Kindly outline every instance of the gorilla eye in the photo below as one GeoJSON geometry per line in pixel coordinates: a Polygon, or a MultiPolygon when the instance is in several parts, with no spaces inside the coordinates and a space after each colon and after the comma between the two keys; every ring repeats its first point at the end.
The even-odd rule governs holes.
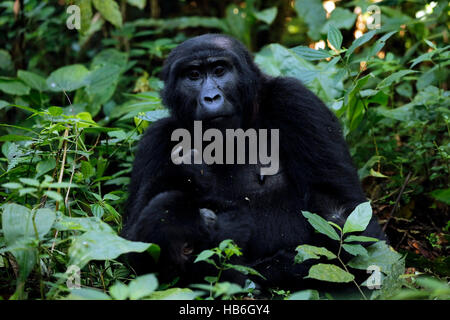
{"type": "Polygon", "coordinates": [[[200,73],[198,70],[194,69],[189,71],[188,71],[187,75],[190,80],[196,80],[200,79],[201,74],[200,73]]]}
{"type": "Polygon", "coordinates": [[[214,74],[219,77],[224,75],[225,71],[225,68],[223,66],[219,66],[214,69],[214,74]]]}

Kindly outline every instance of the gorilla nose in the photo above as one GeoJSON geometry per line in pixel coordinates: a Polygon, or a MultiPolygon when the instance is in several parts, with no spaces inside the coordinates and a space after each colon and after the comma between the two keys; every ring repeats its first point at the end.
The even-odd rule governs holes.
{"type": "Polygon", "coordinates": [[[223,102],[223,98],[222,95],[218,94],[214,94],[216,95],[206,95],[203,97],[203,101],[205,105],[205,107],[210,108],[215,108],[220,107],[223,102]]]}

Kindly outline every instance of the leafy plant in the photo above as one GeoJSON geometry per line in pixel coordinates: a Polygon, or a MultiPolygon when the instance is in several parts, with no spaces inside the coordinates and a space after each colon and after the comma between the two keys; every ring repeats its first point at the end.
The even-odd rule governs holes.
{"type": "Polygon", "coordinates": [[[231,263],[231,259],[235,256],[241,256],[242,254],[239,248],[232,240],[228,239],[221,242],[218,247],[211,249],[202,251],[195,260],[194,263],[205,262],[214,266],[218,271],[218,275],[215,277],[210,276],[205,278],[209,285],[198,284],[192,286],[195,288],[202,289],[209,293],[209,299],[221,297],[222,296],[227,299],[236,294],[251,292],[251,287],[243,288],[236,284],[227,282],[220,282],[222,273],[227,270],[234,270],[242,273],[246,275],[253,275],[264,278],[261,274],[252,268],[246,266],[233,264],[231,263]]]}
{"type": "MultiPolygon", "coordinates": [[[[387,245],[383,242],[377,243],[367,249],[359,243],[372,242],[377,242],[379,239],[363,236],[353,235],[351,233],[364,231],[369,223],[372,216],[372,210],[369,202],[365,202],[357,206],[354,210],[348,217],[343,228],[333,222],[327,221],[318,215],[305,211],[302,212],[303,215],[314,228],[318,232],[325,235],[331,239],[337,241],[339,244],[337,253],[334,253],[323,247],[319,247],[306,244],[298,246],[296,250],[297,254],[295,258],[295,263],[301,263],[310,259],[320,259],[321,256],[331,260],[337,259],[340,265],[319,263],[312,266],[309,270],[308,278],[324,281],[342,283],[353,282],[360,292],[364,299],[368,299],[355,279],[355,276],[350,272],[349,267],[360,269],[366,269],[372,266],[376,266],[381,272],[389,274],[391,265],[397,263],[401,256],[396,253],[392,253],[387,245]],[[355,258],[347,263],[343,261],[342,256],[343,250],[355,258]]],[[[373,274],[366,283],[371,283],[375,276],[380,276],[380,274],[373,274]]]]}

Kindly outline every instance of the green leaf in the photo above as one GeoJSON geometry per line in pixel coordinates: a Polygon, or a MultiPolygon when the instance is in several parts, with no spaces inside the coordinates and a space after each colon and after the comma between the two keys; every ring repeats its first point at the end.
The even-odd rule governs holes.
{"type": "Polygon", "coordinates": [[[26,141],[31,140],[34,138],[27,136],[11,134],[7,134],[9,135],[0,136],[0,140],[1,142],[10,141],[26,141]]]}
{"type": "Polygon", "coordinates": [[[128,287],[129,291],[129,295],[131,300],[137,300],[148,296],[156,290],[158,286],[158,281],[152,273],[147,275],[141,276],[131,281],[128,287]]]}
{"type": "Polygon", "coordinates": [[[324,256],[328,258],[328,259],[332,259],[336,258],[336,255],[330,251],[325,248],[308,245],[301,245],[296,248],[297,254],[295,257],[295,263],[301,263],[309,259],[318,259],[321,257],[319,256],[324,256]]]}
{"type": "Polygon", "coordinates": [[[447,204],[448,205],[450,205],[450,188],[446,188],[448,189],[441,189],[432,191],[430,194],[433,198],[437,200],[447,204]]]}
{"type": "Polygon", "coordinates": [[[317,50],[304,46],[296,46],[298,47],[291,48],[291,50],[303,58],[310,61],[319,60],[331,57],[331,55],[326,51],[321,49],[317,50]]]}
{"type": "Polygon", "coordinates": [[[48,90],[48,85],[47,87],[46,79],[39,75],[28,71],[20,70],[18,72],[18,78],[20,79],[30,87],[38,91],[42,92],[48,90]]]}
{"type": "Polygon", "coordinates": [[[23,187],[22,185],[18,183],[15,183],[11,182],[13,183],[8,183],[2,184],[2,187],[9,189],[19,189],[23,187]]]}
{"type": "Polygon", "coordinates": [[[376,34],[376,30],[373,30],[366,33],[362,36],[353,41],[352,45],[350,46],[345,55],[345,57],[350,57],[352,53],[353,53],[355,49],[361,46],[372,39],[372,37],[376,34]]]}
{"type": "Polygon", "coordinates": [[[113,299],[120,300],[124,300],[128,298],[129,294],[128,286],[119,281],[115,281],[117,282],[112,286],[110,287],[109,292],[113,299]]]}
{"type": "Polygon", "coordinates": [[[70,259],[70,264],[78,265],[81,268],[85,266],[90,260],[111,260],[116,258],[122,254],[130,252],[142,252],[148,249],[151,243],[135,242],[124,239],[110,232],[89,231],[78,237],[74,238],[68,252],[70,259]]]}
{"type": "Polygon", "coordinates": [[[412,73],[416,73],[418,71],[410,70],[401,70],[392,74],[386,78],[383,79],[377,86],[378,89],[384,88],[389,86],[394,83],[399,82],[397,81],[403,80],[402,78],[407,75],[412,73]]]}
{"type": "Polygon", "coordinates": [[[324,24],[322,29],[322,33],[327,33],[331,29],[329,29],[331,25],[335,26],[338,29],[344,29],[348,30],[354,27],[357,16],[356,14],[347,9],[344,9],[340,7],[336,7],[331,13],[325,24],[324,24]]]}
{"type": "Polygon", "coordinates": [[[343,249],[349,253],[355,256],[360,255],[364,256],[368,256],[368,252],[367,251],[362,245],[358,244],[343,244],[343,249]]]}
{"type": "Polygon", "coordinates": [[[36,262],[37,251],[36,248],[30,245],[33,240],[38,239],[42,240],[50,230],[55,220],[55,214],[52,210],[45,208],[37,210],[33,212],[29,209],[23,206],[15,204],[6,204],[1,208],[3,209],[2,218],[2,228],[6,244],[10,247],[16,248],[11,250],[19,265],[19,282],[24,282],[32,270],[36,262]]]}
{"type": "Polygon", "coordinates": [[[62,67],[51,73],[47,80],[47,84],[51,91],[60,92],[64,91],[68,92],[76,90],[86,85],[86,79],[89,74],[89,70],[81,64],[71,65],[62,67]]]}
{"type": "Polygon", "coordinates": [[[119,6],[118,5],[115,1],[111,0],[93,0],[93,3],[95,7],[100,13],[104,19],[108,21],[115,26],[119,28],[123,27],[122,26],[122,18],[119,6]]]}
{"type": "Polygon", "coordinates": [[[330,25],[328,32],[327,38],[330,43],[336,50],[340,50],[342,45],[343,37],[339,29],[333,26],[335,25],[330,25]]]}
{"type": "Polygon", "coordinates": [[[303,290],[291,294],[288,299],[289,300],[319,300],[319,295],[318,291],[314,290],[303,290]]]}
{"type": "Polygon", "coordinates": [[[48,190],[47,190],[43,193],[46,195],[51,199],[52,199],[58,202],[62,202],[63,200],[63,198],[60,193],[54,191],[48,190]]]}
{"type": "Polygon", "coordinates": [[[154,122],[160,119],[161,119],[165,118],[169,116],[169,111],[166,109],[157,109],[159,110],[149,111],[144,114],[146,115],[138,115],[138,117],[139,119],[151,122],[154,122]]]}
{"type": "Polygon", "coordinates": [[[272,7],[258,12],[254,12],[253,15],[259,20],[264,22],[269,25],[271,25],[275,19],[277,15],[278,10],[277,7],[272,7]]]}
{"type": "Polygon", "coordinates": [[[156,291],[152,293],[148,296],[148,299],[155,300],[192,300],[202,294],[198,292],[193,292],[193,291],[187,288],[172,288],[162,291],[156,291]]]}
{"type": "Polygon", "coordinates": [[[308,276],[304,278],[311,278],[323,281],[342,283],[350,282],[354,280],[354,276],[341,268],[337,266],[329,264],[316,264],[311,267],[308,276]]]}
{"type": "Polygon", "coordinates": [[[11,56],[8,51],[1,49],[0,50],[0,70],[12,70],[14,66],[11,56]]]}
{"type": "Polygon", "coordinates": [[[56,167],[56,160],[53,158],[48,158],[48,159],[41,161],[37,164],[36,169],[36,178],[37,178],[52,170],[56,167]]]}
{"type": "Polygon", "coordinates": [[[308,222],[313,226],[315,230],[325,235],[334,240],[335,240],[339,241],[340,239],[339,235],[337,233],[329,223],[324,219],[318,215],[306,211],[302,211],[303,216],[308,219],[308,222]]]}
{"type": "Polygon", "coordinates": [[[98,204],[93,204],[90,206],[91,210],[93,216],[99,219],[104,215],[104,210],[102,206],[98,204]]]}
{"type": "Polygon", "coordinates": [[[264,279],[266,279],[266,278],[253,268],[241,265],[237,265],[225,263],[224,262],[223,266],[228,269],[233,269],[238,271],[246,275],[250,274],[251,275],[255,275],[260,277],[264,279]]]}
{"type": "Polygon", "coordinates": [[[142,10],[145,8],[146,2],[148,0],[127,0],[127,1],[129,4],[134,6],[142,10]]]}
{"type": "Polygon", "coordinates": [[[346,233],[360,231],[364,231],[369,223],[372,217],[372,210],[371,206],[369,202],[365,202],[358,205],[348,217],[344,225],[343,231],[344,235],[346,233]]]}
{"type": "Polygon", "coordinates": [[[111,300],[111,297],[101,291],[95,289],[87,288],[81,288],[79,289],[73,289],[70,291],[70,295],[65,299],[72,300],[111,300]]]}
{"type": "Polygon", "coordinates": [[[204,250],[198,255],[194,262],[194,263],[207,260],[208,259],[215,254],[215,252],[211,250],[204,250]]]}
{"type": "Polygon", "coordinates": [[[19,178],[19,181],[26,185],[28,185],[38,188],[40,186],[40,182],[39,181],[35,179],[25,178],[19,178]]]}
{"type": "Polygon", "coordinates": [[[58,117],[59,116],[63,113],[63,109],[61,107],[57,107],[53,106],[48,109],[49,114],[54,117],[58,117]]]}
{"type": "Polygon", "coordinates": [[[94,175],[95,174],[95,170],[91,164],[87,161],[82,161],[81,164],[80,170],[82,174],[84,179],[88,179],[94,175]]]}
{"type": "Polygon", "coordinates": [[[370,237],[362,236],[350,235],[344,239],[344,242],[375,242],[379,241],[379,239],[370,237]]]}
{"type": "Polygon", "coordinates": [[[120,199],[120,197],[111,193],[106,194],[103,198],[105,200],[109,200],[116,201],[120,199]]]}
{"type": "Polygon", "coordinates": [[[75,231],[91,231],[108,233],[115,234],[113,230],[109,225],[102,221],[98,218],[94,217],[79,218],[75,218],[64,216],[59,216],[55,224],[55,229],[62,231],[66,231],[70,230],[75,231]]]}
{"type": "Polygon", "coordinates": [[[326,13],[323,7],[321,0],[296,0],[294,8],[297,12],[298,16],[308,25],[308,36],[314,40],[319,40],[320,36],[320,31],[327,20],[326,17],[326,13]]]}
{"type": "Polygon", "coordinates": [[[351,260],[348,264],[351,267],[356,269],[365,270],[370,266],[373,265],[379,266],[382,272],[386,273],[390,270],[390,266],[396,263],[401,259],[401,255],[387,245],[385,241],[380,241],[366,248],[369,256],[358,256],[351,260]]]}
{"type": "Polygon", "coordinates": [[[30,88],[21,81],[13,78],[1,77],[0,78],[0,91],[2,91],[7,94],[14,95],[22,96],[23,95],[28,95],[30,91],[30,88]]]}

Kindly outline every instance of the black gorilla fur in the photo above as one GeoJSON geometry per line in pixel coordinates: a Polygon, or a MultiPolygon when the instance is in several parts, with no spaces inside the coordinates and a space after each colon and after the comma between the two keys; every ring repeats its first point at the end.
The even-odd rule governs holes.
{"type": "MultiPolygon", "coordinates": [[[[158,272],[163,279],[169,280],[178,275],[187,283],[200,280],[206,275],[216,275],[215,271],[199,264],[193,265],[194,255],[204,249],[213,247],[221,240],[232,237],[243,249],[244,257],[238,262],[254,267],[268,279],[262,285],[295,288],[303,287],[309,264],[294,264],[295,249],[300,243],[331,247],[324,237],[317,235],[301,213],[304,209],[341,224],[356,206],[366,200],[337,119],[321,100],[294,78],[269,76],[262,73],[254,63],[250,54],[240,42],[228,36],[209,34],[187,40],[172,51],[163,68],[164,89],[162,93],[163,102],[172,115],[151,125],[140,142],[133,168],[128,207],[122,234],[125,238],[160,244],[162,257],[155,264],[147,254],[134,254],[130,256],[131,264],[140,272],[158,272]],[[194,61],[208,62],[210,58],[221,57],[231,62],[226,71],[233,80],[216,87],[233,113],[232,118],[219,119],[218,127],[280,129],[280,171],[276,175],[260,178],[258,165],[174,165],[171,160],[171,151],[175,143],[170,140],[173,131],[178,128],[192,129],[193,121],[198,119],[199,98],[193,87],[185,86],[185,66],[194,61]],[[217,217],[212,228],[200,213],[201,208],[211,209],[217,217]]],[[[376,220],[372,219],[363,235],[386,239],[376,220]]],[[[236,274],[230,273],[229,280],[242,282],[236,274]]],[[[191,76],[196,84],[198,73],[191,76]]]]}

